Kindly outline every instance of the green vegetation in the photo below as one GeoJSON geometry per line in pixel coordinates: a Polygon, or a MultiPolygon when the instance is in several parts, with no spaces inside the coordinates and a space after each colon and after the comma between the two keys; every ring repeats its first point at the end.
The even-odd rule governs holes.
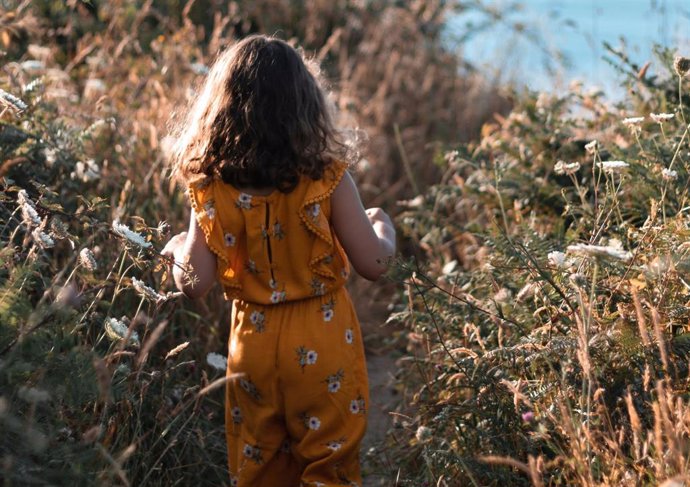
{"type": "Polygon", "coordinates": [[[316,2],[42,1],[15,3],[13,9],[0,12],[0,470],[3,485],[222,485],[227,479],[223,425],[223,373],[208,362],[208,353],[224,353],[229,309],[216,292],[206,302],[191,303],[174,294],[161,250],[172,228],[182,229],[189,215],[184,195],[167,176],[168,131],[218,50],[250,32],[276,33],[301,45],[323,63],[343,127],[362,127],[369,137],[356,175],[368,204],[403,207],[397,220],[405,235],[405,251],[390,274],[401,291],[392,301],[393,345],[402,348],[397,377],[401,400],[388,440],[367,454],[368,468],[390,485],[428,486],[487,485],[651,485],[687,475],[690,427],[687,391],[690,305],[688,126],[690,110],[686,63],[663,50],[649,71],[613,52],[630,95],[623,106],[610,106],[602,93],[587,93],[577,86],[562,96],[514,94],[510,100],[461,63],[441,42],[444,20],[450,9],[481,8],[481,2],[316,2]]]}

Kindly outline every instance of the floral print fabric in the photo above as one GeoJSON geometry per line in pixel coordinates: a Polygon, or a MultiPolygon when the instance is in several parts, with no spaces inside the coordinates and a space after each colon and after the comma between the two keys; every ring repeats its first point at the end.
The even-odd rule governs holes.
{"type": "Polygon", "coordinates": [[[228,363],[230,378],[227,389],[226,416],[229,462],[231,472],[239,487],[291,487],[315,485],[334,486],[361,486],[358,456],[360,443],[366,428],[366,409],[368,405],[368,389],[363,348],[354,310],[346,290],[342,288],[329,296],[284,303],[276,306],[255,304],[237,300],[234,304],[228,363]],[[326,305],[331,312],[330,321],[324,321],[322,307],[326,305]]]}
{"type": "Polygon", "coordinates": [[[330,196],[345,172],[346,164],[334,163],[327,168],[323,179],[314,181],[304,175],[295,190],[286,194],[275,191],[267,196],[250,195],[216,179],[204,178],[190,184],[189,193],[197,221],[218,261],[218,276],[228,299],[238,298],[258,304],[274,304],[324,295],[341,287],[349,275],[348,261],[330,226],[330,196]]]}
{"type": "Polygon", "coordinates": [[[365,432],[368,389],[363,347],[356,315],[344,285],[349,273],[348,261],[330,226],[330,196],[344,174],[346,164],[334,163],[327,170],[322,180],[314,181],[305,176],[295,190],[287,194],[275,192],[267,196],[250,195],[218,180],[203,179],[190,185],[189,192],[198,222],[211,249],[217,255],[218,277],[225,290],[226,298],[234,300],[228,358],[228,382],[226,404],[226,428],[231,485],[240,487],[361,486],[359,467],[359,445],[365,432]]]}

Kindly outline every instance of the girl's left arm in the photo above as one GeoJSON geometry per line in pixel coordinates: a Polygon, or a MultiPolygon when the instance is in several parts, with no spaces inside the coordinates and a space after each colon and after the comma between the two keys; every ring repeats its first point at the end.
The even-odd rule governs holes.
{"type": "Polygon", "coordinates": [[[201,297],[206,294],[216,280],[217,265],[216,257],[207,245],[203,231],[198,225],[193,209],[188,232],[183,232],[171,238],[162,251],[163,255],[172,256],[176,263],[182,264],[173,266],[173,276],[177,287],[188,297],[194,299],[201,297]]]}

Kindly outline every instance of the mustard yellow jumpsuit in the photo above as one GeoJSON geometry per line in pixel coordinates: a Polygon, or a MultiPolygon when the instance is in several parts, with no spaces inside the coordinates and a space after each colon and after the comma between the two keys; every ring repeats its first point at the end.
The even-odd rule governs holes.
{"type": "Polygon", "coordinates": [[[314,181],[304,175],[295,190],[286,194],[276,191],[267,196],[249,195],[219,180],[208,178],[192,183],[189,189],[190,198],[209,247],[217,257],[219,279],[233,305],[228,355],[228,383],[226,399],[226,430],[231,486],[254,487],[361,486],[359,446],[365,431],[368,388],[365,360],[358,320],[344,285],[349,273],[348,260],[330,225],[331,195],[346,170],[346,164],[334,163],[327,168],[323,179],[314,181]]]}

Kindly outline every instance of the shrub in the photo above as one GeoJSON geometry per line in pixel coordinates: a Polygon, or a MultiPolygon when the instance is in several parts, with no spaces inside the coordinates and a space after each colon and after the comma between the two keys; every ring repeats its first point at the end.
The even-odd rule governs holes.
{"type": "MultiPolygon", "coordinates": [[[[405,485],[654,485],[670,477],[686,475],[689,440],[687,387],[688,367],[688,227],[688,83],[682,74],[649,76],[622,60],[621,70],[631,74],[626,83],[635,89],[627,103],[610,107],[600,93],[585,93],[577,86],[564,96],[528,94],[520,98],[512,114],[484,126],[481,141],[461,146],[447,154],[442,182],[408,203],[398,221],[418,250],[417,259],[399,264],[399,276],[407,283],[403,303],[390,320],[406,322],[412,358],[401,359],[403,391],[413,404],[411,415],[393,434],[392,455],[403,459],[405,485]]],[[[659,51],[664,67],[673,65],[669,51],[659,51]]]]}

